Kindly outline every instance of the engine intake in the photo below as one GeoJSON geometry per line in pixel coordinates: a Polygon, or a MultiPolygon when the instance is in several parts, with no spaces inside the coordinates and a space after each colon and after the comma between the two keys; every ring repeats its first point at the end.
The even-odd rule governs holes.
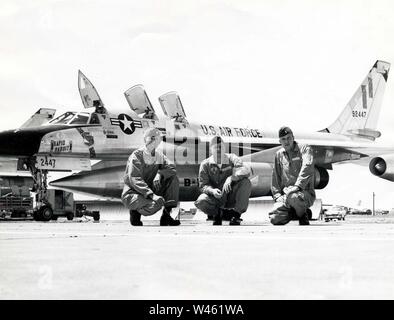
{"type": "Polygon", "coordinates": [[[329,181],[329,175],[327,170],[323,168],[319,167],[315,167],[315,189],[323,189],[328,185],[329,181]]]}
{"type": "MultiPolygon", "coordinates": [[[[243,163],[251,168],[252,195],[253,196],[266,196],[271,194],[271,185],[272,169],[272,165],[267,163],[243,163]]],[[[319,167],[315,167],[315,172],[314,176],[315,182],[315,189],[323,189],[328,185],[329,181],[329,175],[327,170],[323,168],[319,167]]]]}
{"type": "Polygon", "coordinates": [[[389,156],[376,157],[371,160],[369,164],[369,169],[372,174],[379,177],[390,181],[394,181],[394,155],[387,155],[389,156]]]}

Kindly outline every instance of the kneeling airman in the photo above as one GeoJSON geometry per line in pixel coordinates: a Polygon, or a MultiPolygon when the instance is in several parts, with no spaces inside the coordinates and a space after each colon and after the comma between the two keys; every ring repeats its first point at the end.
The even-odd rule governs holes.
{"type": "Polygon", "coordinates": [[[269,215],[271,223],[275,225],[282,225],[286,224],[294,218],[299,220],[299,225],[309,225],[308,212],[315,200],[314,179],[314,160],[311,146],[298,144],[294,139],[293,131],[287,127],[282,127],[279,131],[279,141],[282,147],[276,152],[272,177],[271,191],[275,202],[274,209],[269,215]]]}
{"type": "Polygon", "coordinates": [[[195,206],[209,216],[213,217],[213,225],[221,225],[225,214],[231,217],[230,225],[240,225],[241,221],[241,214],[247,211],[249,203],[249,199],[251,192],[251,183],[248,178],[250,174],[250,170],[244,166],[242,160],[233,153],[225,153],[225,145],[220,136],[214,136],[210,143],[210,148],[212,155],[201,163],[199,171],[199,179],[200,189],[202,193],[195,202],[195,206]]]}
{"type": "Polygon", "coordinates": [[[176,226],[180,225],[180,221],[172,218],[170,214],[173,208],[178,207],[179,191],[179,183],[174,164],[170,163],[169,159],[157,149],[162,140],[160,131],[155,128],[149,128],[144,135],[144,140],[145,146],[134,151],[129,158],[127,163],[124,180],[124,187],[122,195],[122,202],[130,211],[130,221],[133,226],[142,226],[141,215],[149,216],[154,214],[164,207],[160,221],[160,226],[176,226]]]}

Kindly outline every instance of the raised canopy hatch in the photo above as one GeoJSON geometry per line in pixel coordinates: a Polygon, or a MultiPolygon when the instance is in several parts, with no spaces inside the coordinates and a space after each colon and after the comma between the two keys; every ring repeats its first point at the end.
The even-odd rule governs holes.
{"type": "Polygon", "coordinates": [[[85,108],[89,108],[93,107],[96,108],[96,112],[101,113],[105,113],[104,103],[102,101],[96,89],[86,76],[79,70],[78,75],[78,87],[83,104],[85,108]]]}
{"type": "Polygon", "coordinates": [[[188,123],[186,119],[186,115],[181,101],[179,96],[177,92],[173,91],[174,92],[169,92],[164,94],[159,97],[159,101],[165,114],[165,115],[178,122],[188,123]]]}
{"type": "Polygon", "coordinates": [[[125,97],[131,109],[139,115],[147,119],[152,119],[157,120],[158,118],[153,107],[145,90],[143,85],[139,84],[130,88],[124,92],[125,97]]]}

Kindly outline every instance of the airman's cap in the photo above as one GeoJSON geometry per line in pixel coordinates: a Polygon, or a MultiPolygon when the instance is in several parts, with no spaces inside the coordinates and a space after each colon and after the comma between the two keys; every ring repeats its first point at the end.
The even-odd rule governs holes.
{"type": "Polygon", "coordinates": [[[293,134],[292,130],[288,127],[284,126],[285,127],[281,127],[279,130],[279,138],[280,138],[288,134],[292,134],[293,136],[293,134]]]}
{"type": "Polygon", "coordinates": [[[210,144],[211,147],[218,144],[224,144],[224,143],[221,137],[219,136],[215,136],[211,139],[210,144]]]}
{"type": "Polygon", "coordinates": [[[145,140],[149,137],[157,136],[161,136],[161,131],[159,129],[155,128],[151,128],[147,129],[144,133],[144,140],[145,140]]]}

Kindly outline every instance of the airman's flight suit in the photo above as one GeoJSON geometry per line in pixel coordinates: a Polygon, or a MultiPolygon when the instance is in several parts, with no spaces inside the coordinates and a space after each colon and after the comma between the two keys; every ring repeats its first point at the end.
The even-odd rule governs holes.
{"type": "Polygon", "coordinates": [[[217,164],[212,156],[206,159],[201,163],[199,173],[199,179],[200,189],[202,193],[195,202],[195,206],[208,215],[213,217],[219,214],[219,208],[231,208],[240,214],[246,212],[249,203],[249,199],[251,192],[251,183],[248,178],[249,174],[249,170],[243,166],[242,160],[234,154],[229,154],[225,153],[223,164],[217,164]],[[224,182],[230,177],[232,177],[232,186],[231,191],[227,194],[223,189],[224,182]],[[220,199],[215,198],[212,194],[212,189],[218,189],[222,191],[222,195],[220,199]]]}
{"type": "Polygon", "coordinates": [[[288,153],[282,148],[276,152],[272,178],[272,184],[271,189],[273,197],[276,202],[274,209],[270,214],[271,223],[275,225],[283,225],[288,223],[292,218],[292,212],[294,212],[298,218],[302,218],[306,214],[306,210],[313,205],[316,197],[314,187],[314,172],[313,153],[311,147],[307,145],[301,145],[294,141],[294,146],[292,151],[288,153]],[[292,193],[287,196],[284,193],[284,189],[290,186],[297,186],[300,190],[296,192],[292,193]]]}
{"type": "Polygon", "coordinates": [[[122,195],[122,203],[130,210],[135,210],[144,216],[148,216],[152,215],[158,211],[164,206],[167,208],[173,208],[177,207],[179,196],[179,182],[176,173],[175,166],[169,162],[168,158],[156,149],[154,157],[144,147],[134,151],[129,158],[127,164],[124,180],[125,183],[122,195]],[[153,180],[158,172],[162,175],[160,190],[156,190],[153,184],[153,180]],[[155,202],[152,198],[153,194],[164,197],[164,201],[155,202]]]}

